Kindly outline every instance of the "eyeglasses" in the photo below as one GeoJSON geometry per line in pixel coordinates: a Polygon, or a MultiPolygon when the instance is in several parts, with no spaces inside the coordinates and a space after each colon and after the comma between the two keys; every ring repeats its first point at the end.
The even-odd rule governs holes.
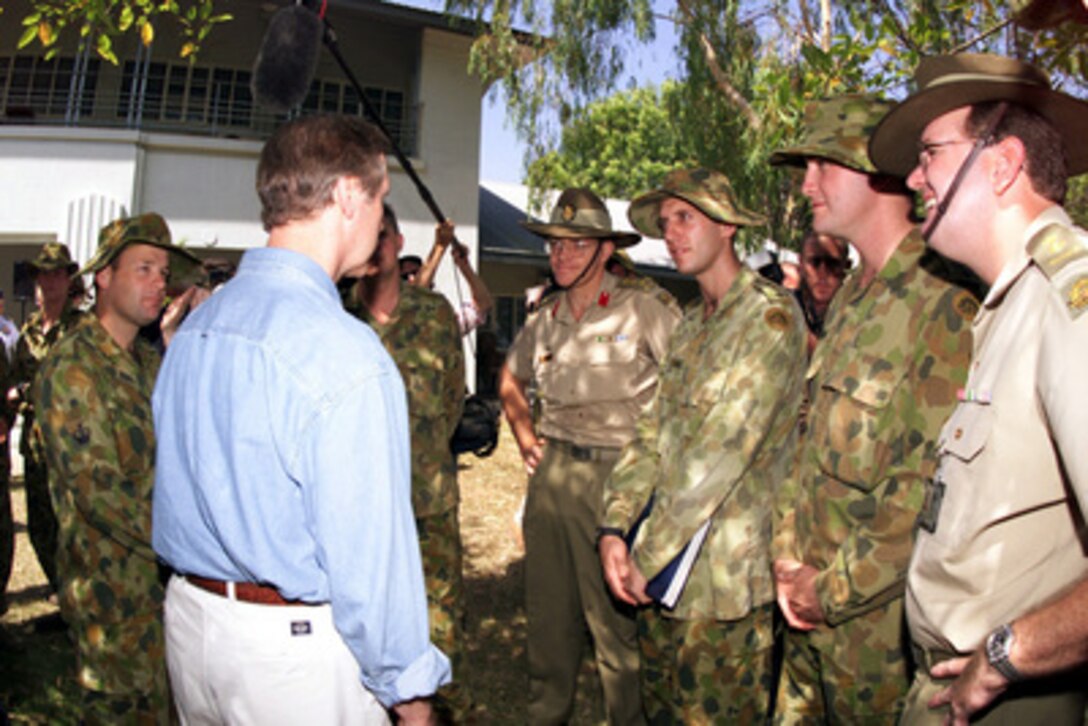
{"type": "Polygon", "coordinates": [[[966,144],[975,144],[974,140],[968,139],[960,139],[956,140],[951,140],[932,142],[927,142],[919,144],[918,155],[919,164],[923,169],[927,169],[935,157],[937,152],[943,147],[966,144]]]}
{"type": "Polygon", "coordinates": [[[549,253],[553,255],[569,250],[580,253],[585,251],[598,244],[599,240],[585,239],[549,239],[545,241],[545,246],[549,253]]]}

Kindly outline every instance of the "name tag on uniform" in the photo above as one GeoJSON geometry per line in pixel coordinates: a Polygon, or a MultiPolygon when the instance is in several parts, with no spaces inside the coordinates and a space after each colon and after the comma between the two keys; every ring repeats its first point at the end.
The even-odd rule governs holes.
{"type": "Polygon", "coordinates": [[[307,620],[301,621],[292,621],[290,625],[291,629],[291,636],[303,636],[312,634],[312,629],[311,622],[307,620]]]}
{"type": "Polygon", "coordinates": [[[926,490],[924,502],[918,520],[919,526],[931,534],[935,534],[938,523],[939,515],[945,492],[946,486],[940,479],[934,478],[928,480],[926,484],[926,490]]]}

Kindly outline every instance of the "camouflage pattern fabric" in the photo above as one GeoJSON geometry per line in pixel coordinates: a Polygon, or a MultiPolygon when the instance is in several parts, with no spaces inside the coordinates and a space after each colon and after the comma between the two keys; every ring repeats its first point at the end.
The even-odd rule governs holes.
{"type": "Polygon", "coordinates": [[[51,350],[41,365],[35,389],[39,427],[49,467],[51,491],[60,526],[58,556],[61,611],[77,639],[79,682],[87,690],[107,694],[108,699],[88,695],[89,704],[108,702],[115,722],[167,722],[169,711],[162,619],[163,592],[151,543],[151,494],[154,472],[154,433],[150,399],[159,361],[155,351],[138,339],[131,354],[121,349],[94,316],[88,316],[51,350]],[[128,715],[123,717],[116,711],[128,703],[128,715]]]}
{"type": "Polygon", "coordinates": [[[886,101],[875,95],[847,94],[833,98],[806,104],[803,123],[804,133],[797,146],[779,150],[771,154],[769,161],[772,165],[785,165],[805,168],[808,159],[824,159],[857,171],[868,174],[879,173],[868,156],[868,143],[873,131],[882,118],[896,105],[892,102],[886,101]]]}
{"type": "Polygon", "coordinates": [[[391,320],[384,324],[376,322],[362,303],[352,299],[345,308],[374,328],[399,369],[407,394],[411,450],[412,503],[419,534],[428,605],[431,639],[451,660],[454,683],[440,690],[438,708],[455,723],[461,723],[472,710],[472,699],[465,683],[464,632],[465,607],[462,574],[462,545],[458,521],[458,494],[456,460],[448,445],[461,415],[465,388],[465,373],[461,338],[453,309],[443,296],[428,290],[401,283],[400,298],[391,320]]]}
{"type": "Polygon", "coordinates": [[[692,303],[670,341],[652,408],[639,422],[639,437],[626,448],[606,485],[604,526],[628,530],[652,493],[656,500],[633,545],[634,560],[643,574],[651,578],[676,556],[706,520],[712,525],[675,610],[666,614],[668,638],[642,644],[645,686],[654,700],[654,680],[659,693],[667,689],[675,723],[729,722],[750,711],[762,719],[770,700],[771,608],[774,597],[770,561],[771,512],[776,480],[781,477],[782,445],[788,439],[800,407],[805,335],[803,319],[790,294],[744,267],[709,319],[704,320],[702,300],[692,303]],[[736,670],[737,681],[714,674],[717,669],[736,670]],[[765,611],[765,627],[753,623],[765,611]]]}
{"type": "Polygon", "coordinates": [[[34,423],[35,407],[31,388],[40,363],[51,348],[85,316],[84,312],[66,305],[58,321],[47,330],[44,328],[41,311],[35,311],[24,324],[14,352],[12,382],[19,392],[18,411],[23,417],[22,432],[19,449],[24,461],[24,481],[27,504],[27,522],[29,538],[52,589],[58,590],[56,558],[57,540],[57,520],[50,497],[45,459],[34,423]]]}
{"type": "Polygon", "coordinates": [[[454,680],[439,689],[434,703],[441,723],[464,724],[473,712],[473,704],[469,689],[465,681],[466,655],[465,650],[465,633],[466,615],[462,565],[463,555],[457,507],[444,513],[417,519],[416,523],[418,532],[428,605],[431,641],[450,659],[454,680]]]}
{"type": "MultiPolygon", "coordinates": [[[[902,599],[915,521],[924,497],[924,482],[935,470],[935,440],[965,380],[971,347],[971,321],[978,308],[977,297],[949,279],[971,284],[968,274],[926,249],[918,231],[913,229],[869,286],[860,286],[860,269],[847,278],[828,311],[826,337],[818,343],[805,379],[809,398],[808,429],[795,456],[795,470],[782,486],[776,502],[774,557],[792,559],[817,567],[816,589],[829,626],[791,637],[820,652],[820,662],[834,662],[836,670],[817,673],[825,689],[854,695],[812,707],[836,710],[829,718],[852,720],[868,714],[894,719],[908,686],[903,644],[902,599]],[[844,673],[852,682],[828,681],[844,673]]],[[[791,661],[788,651],[780,691],[804,680],[805,664],[791,661]]],[[[808,692],[820,694],[821,683],[810,683],[808,692]]],[[[791,714],[779,712],[775,718],[788,723],[791,714]]]]}
{"type": "Polygon", "coordinates": [[[662,200],[669,197],[675,197],[688,202],[697,208],[714,222],[744,226],[758,226],[766,223],[766,218],[741,206],[726,175],[712,169],[679,169],[667,174],[660,188],[639,196],[632,201],[628,211],[629,220],[636,229],[649,237],[662,238],[662,233],[658,223],[658,213],[662,200]]]}
{"type": "Polygon", "coordinates": [[[348,311],[372,327],[395,362],[404,382],[407,394],[412,458],[412,493],[413,511],[417,519],[447,512],[457,506],[459,498],[456,476],[456,463],[448,445],[460,418],[465,392],[465,379],[463,349],[454,311],[442,295],[402,283],[398,305],[391,320],[384,324],[376,322],[362,303],[352,299],[345,306],[348,311]]]}
{"type": "Polygon", "coordinates": [[[638,616],[640,650],[643,664],[641,675],[647,722],[652,726],[715,724],[757,724],[763,722],[769,707],[772,669],[773,605],[766,605],[755,609],[740,621],[728,622],[713,620],[680,620],[664,617],[658,608],[643,609],[638,616]]]}
{"type": "Polygon", "coordinates": [[[712,526],[672,618],[738,620],[774,599],[770,559],[771,513],[775,484],[783,474],[781,448],[791,432],[799,410],[805,357],[805,330],[800,311],[790,294],[744,267],[708,321],[703,319],[702,300],[692,303],[674,334],[660,372],[659,388],[650,410],[640,419],[638,438],[626,447],[606,486],[603,526],[628,531],[653,491],[655,498],[654,508],[643,524],[633,547],[634,559],[647,578],[659,573],[683,548],[703,523],[711,518],[712,526]]]}

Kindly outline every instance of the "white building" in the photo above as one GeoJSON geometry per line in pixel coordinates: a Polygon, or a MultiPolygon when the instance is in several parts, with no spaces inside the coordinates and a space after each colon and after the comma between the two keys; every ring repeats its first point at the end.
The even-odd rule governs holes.
{"type": "MultiPolygon", "coordinates": [[[[254,186],[256,163],[263,140],[283,118],[255,107],[249,87],[253,64],[270,18],[286,1],[233,0],[226,8],[235,18],[213,30],[193,65],[181,58],[173,19],[163,19],[151,47],[146,49],[131,34],[114,44],[120,63],[115,66],[91,52],[79,54],[74,37],[48,62],[37,44],[17,50],[26,4],[5,1],[0,33],[0,285],[7,293],[9,315],[19,320],[33,308],[25,284],[16,290],[16,262],[32,258],[45,241],[65,241],[80,262],[90,258],[100,226],[116,216],[154,211],[165,216],[176,238],[199,252],[235,258],[245,249],[265,243],[254,186]]],[[[445,213],[458,224],[458,237],[476,253],[481,100],[485,89],[466,72],[472,29],[456,30],[445,16],[372,0],[330,0],[327,13],[347,62],[445,213]]],[[[434,222],[407,176],[391,158],[391,202],[398,212],[409,252],[424,256],[432,244],[434,222]]],[[[332,111],[363,114],[358,97],[329,53],[323,48],[316,75],[301,113],[332,111]]],[[[452,265],[443,264],[437,280],[439,289],[453,295],[452,265]]]]}

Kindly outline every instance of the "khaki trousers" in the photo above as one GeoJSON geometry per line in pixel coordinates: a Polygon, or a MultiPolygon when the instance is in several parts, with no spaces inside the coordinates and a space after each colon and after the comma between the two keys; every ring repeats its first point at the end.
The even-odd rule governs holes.
{"type": "MultiPolygon", "coordinates": [[[[1088,674],[1082,669],[1058,677],[1028,681],[1011,686],[990,708],[972,718],[972,726],[1030,726],[1034,724],[1049,726],[1079,726],[1085,722],[1086,686],[1088,674]]],[[[934,680],[920,663],[909,692],[900,724],[907,726],[942,726],[948,711],[947,707],[935,710],[927,707],[928,701],[951,683],[951,679],[934,680]]]]}
{"type": "Polygon", "coordinates": [[[593,641],[597,668],[601,678],[609,724],[643,724],[639,684],[639,661],[635,621],[631,609],[613,600],[604,581],[595,543],[596,531],[603,509],[602,487],[620,452],[592,448],[589,456],[557,441],[548,443],[542,460],[529,483],[525,513],[527,643],[530,685],[528,713],[529,724],[561,724],[571,717],[587,627],[593,641]]]}

